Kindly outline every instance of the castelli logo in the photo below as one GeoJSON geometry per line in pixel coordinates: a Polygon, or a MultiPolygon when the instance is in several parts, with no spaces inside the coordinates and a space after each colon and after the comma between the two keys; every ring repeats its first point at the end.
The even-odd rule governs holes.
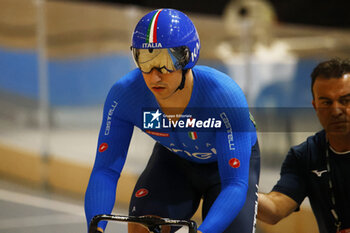
{"type": "Polygon", "coordinates": [[[103,143],[101,144],[100,145],[98,151],[101,152],[103,152],[107,150],[108,148],[108,144],[107,143],[103,143]]]}
{"type": "Polygon", "coordinates": [[[139,189],[135,194],[135,197],[140,198],[146,196],[149,192],[147,189],[143,188],[139,189]]]}
{"type": "Polygon", "coordinates": [[[238,159],[234,158],[233,158],[229,160],[229,165],[234,168],[236,168],[240,167],[240,161],[238,159]]]}

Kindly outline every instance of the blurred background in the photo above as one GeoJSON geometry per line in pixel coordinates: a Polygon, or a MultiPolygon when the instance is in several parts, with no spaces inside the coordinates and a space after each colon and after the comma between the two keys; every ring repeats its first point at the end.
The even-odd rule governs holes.
{"type": "MultiPolygon", "coordinates": [[[[150,10],[163,7],[180,9],[193,20],[199,33],[202,45],[199,64],[208,65],[228,74],[242,87],[258,126],[262,160],[260,191],[269,192],[279,177],[280,166],[290,146],[298,144],[321,128],[311,106],[310,74],[315,65],[324,60],[334,57],[350,57],[350,19],[346,13],[348,2],[344,0],[303,1],[299,0],[223,0],[209,1],[111,0],[107,1],[59,0],[0,0],[0,207],[0,232],[40,232],[40,226],[32,226],[24,230],[18,228],[19,216],[27,218],[34,213],[28,209],[28,216],[17,215],[18,206],[10,206],[25,197],[9,198],[24,193],[55,201],[57,194],[62,201],[54,207],[72,204],[63,210],[70,214],[79,212],[79,220],[70,222],[76,224],[74,230],[63,228],[57,231],[85,232],[85,224],[82,215],[82,201],[94,160],[104,100],[112,84],[135,67],[129,49],[132,32],[139,19],[150,10]],[[17,224],[1,226],[10,214],[14,219],[18,218],[17,224]]],[[[117,205],[125,210],[136,179],[145,166],[154,142],[139,130],[135,129],[127,160],[117,190],[117,205]]],[[[273,227],[258,221],[258,232],[319,232],[307,200],[300,210],[273,227]]],[[[51,205],[38,204],[36,208],[44,208],[51,205]]],[[[57,225],[57,219],[47,223],[57,225]]],[[[37,212],[37,220],[44,221],[37,212]]],[[[71,224],[62,220],[65,226],[71,224]]]]}

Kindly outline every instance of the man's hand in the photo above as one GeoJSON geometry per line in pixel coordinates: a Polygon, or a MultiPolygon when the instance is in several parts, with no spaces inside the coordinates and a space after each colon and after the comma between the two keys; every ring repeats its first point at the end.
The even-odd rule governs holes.
{"type": "Polygon", "coordinates": [[[103,233],[103,229],[99,227],[98,226],[96,233],[103,233]]]}

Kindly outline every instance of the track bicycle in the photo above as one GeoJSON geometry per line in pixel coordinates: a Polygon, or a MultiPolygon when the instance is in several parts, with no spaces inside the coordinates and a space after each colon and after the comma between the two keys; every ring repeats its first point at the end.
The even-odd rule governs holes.
{"type": "Polygon", "coordinates": [[[169,226],[179,228],[183,227],[187,229],[182,232],[191,233],[197,233],[197,225],[195,221],[189,220],[177,220],[166,218],[161,218],[149,216],[126,216],[120,215],[104,214],[96,215],[91,221],[89,227],[89,233],[95,233],[97,229],[98,223],[101,221],[113,221],[131,223],[137,223],[143,225],[151,233],[162,233],[162,228],[165,226],[169,226]]]}

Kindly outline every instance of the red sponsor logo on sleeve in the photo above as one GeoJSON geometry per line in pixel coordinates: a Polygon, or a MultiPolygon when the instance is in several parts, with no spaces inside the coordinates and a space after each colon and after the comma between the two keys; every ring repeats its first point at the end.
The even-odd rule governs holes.
{"type": "Polygon", "coordinates": [[[107,143],[104,143],[100,144],[100,145],[98,149],[99,152],[103,152],[107,150],[108,148],[108,144],[107,143]]]}
{"type": "Polygon", "coordinates": [[[140,198],[146,196],[149,192],[147,189],[143,188],[139,189],[135,194],[135,197],[140,198]]]}
{"type": "Polygon", "coordinates": [[[240,162],[237,158],[233,158],[229,160],[229,165],[234,168],[236,168],[240,167],[240,162]]]}

